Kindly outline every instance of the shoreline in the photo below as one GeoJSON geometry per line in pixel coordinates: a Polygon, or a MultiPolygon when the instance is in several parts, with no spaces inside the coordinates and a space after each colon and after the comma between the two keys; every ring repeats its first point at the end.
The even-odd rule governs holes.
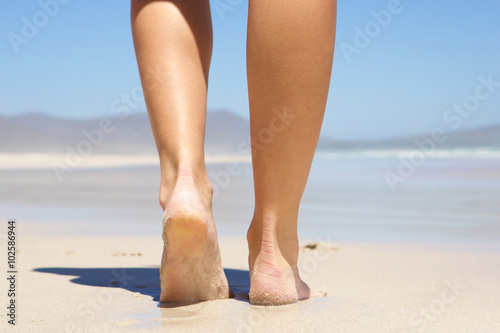
{"type": "MultiPolygon", "coordinates": [[[[85,156],[57,153],[10,153],[0,152],[0,171],[23,170],[41,170],[58,168],[79,169],[105,169],[123,167],[146,166],[159,166],[159,160],[157,154],[92,154],[85,156]]],[[[368,149],[370,150],[320,151],[316,152],[315,159],[336,160],[406,160],[411,159],[418,150],[404,149],[368,149]]],[[[437,150],[430,155],[425,155],[425,160],[469,160],[480,159],[496,161],[500,159],[500,151],[485,149],[453,149],[451,150],[437,150]]],[[[207,165],[225,163],[250,163],[252,159],[250,155],[225,154],[217,155],[206,154],[205,159],[207,165]]]]}
{"type": "MultiPolygon", "coordinates": [[[[59,168],[78,169],[103,169],[133,166],[159,166],[159,160],[157,155],[149,154],[139,154],[135,155],[121,154],[96,154],[85,156],[70,156],[69,154],[47,153],[0,153],[0,171],[19,170],[39,170],[59,168]]],[[[227,163],[245,163],[251,161],[251,157],[244,155],[206,155],[206,164],[227,163]]]]}

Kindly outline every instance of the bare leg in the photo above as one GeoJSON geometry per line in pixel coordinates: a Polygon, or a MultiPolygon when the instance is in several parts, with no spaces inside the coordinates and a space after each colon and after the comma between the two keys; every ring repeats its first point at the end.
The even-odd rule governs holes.
{"type": "Polygon", "coordinates": [[[336,19],[336,0],[291,1],[269,0],[250,0],[248,29],[247,62],[254,178],[255,186],[255,212],[248,232],[250,276],[251,280],[250,299],[251,304],[287,304],[298,300],[321,295],[307,286],[300,278],[297,267],[298,253],[297,220],[300,202],[308,177],[322,123],[329,88],[334,46],[336,19]]]}
{"type": "Polygon", "coordinates": [[[160,301],[199,301],[230,297],[230,291],[222,268],[217,240],[216,228],[212,217],[212,188],[206,172],[204,158],[204,143],[208,76],[212,49],[212,27],[208,0],[172,0],[166,1],[132,0],[131,17],[135,49],[149,116],[159,155],[161,168],[160,203],[165,212],[163,224],[164,248],[160,271],[161,283],[160,301]]]}

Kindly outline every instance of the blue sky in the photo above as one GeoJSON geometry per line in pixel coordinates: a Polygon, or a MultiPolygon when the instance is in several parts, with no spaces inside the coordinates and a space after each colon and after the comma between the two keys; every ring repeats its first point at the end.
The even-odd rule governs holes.
{"type": "MultiPolygon", "coordinates": [[[[474,99],[481,76],[487,81],[500,82],[500,20],[500,2],[493,0],[478,1],[426,0],[355,1],[341,0],[338,4],[337,41],[332,81],[322,135],[343,139],[373,139],[427,133],[438,127],[450,131],[500,124],[500,86],[480,87],[482,99],[474,99]],[[453,128],[449,117],[457,116],[451,108],[456,104],[463,107],[467,102],[472,110],[462,114],[460,126],[453,128]]],[[[129,1],[118,0],[98,1],[68,0],[50,15],[44,14],[40,3],[51,3],[57,0],[26,1],[3,1],[0,7],[3,16],[0,25],[0,115],[15,115],[30,112],[38,112],[69,118],[91,118],[112,116],[112,104],[140,84],[130,32],[129,1]],[[37,31],[24,28],[27,22],[38,25],[37,31]]],[[[245,49],[247,1],[211,0],[214,29],[214,47],[209,90],[209,110],[228,109],[248,118],[248,101],[246,88],[245,49]],[[222,3],[232,9],[221,13],[214,5],[222,3]]],[[[134,104],[130,111],[144,112],[144,104],[134,104]]]]}

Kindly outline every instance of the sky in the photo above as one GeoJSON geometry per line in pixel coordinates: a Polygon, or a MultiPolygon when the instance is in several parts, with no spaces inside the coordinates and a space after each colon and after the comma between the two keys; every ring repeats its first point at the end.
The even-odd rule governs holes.
{"type": "MultiPolygon", "coordinates": [[[[500,19],[500,2],[493,0],[472,1],[434,0],[380,0],[362,1],[339,0],[335,56],[329,97],[322,131],[322,135],[342,140],[369,140],[431,133],[436,128],[455,131],[500,124],[500,19]]],[[[35,112],[59,117],[85,119],[114,116],[113,105],[120,105],[121,96],[135,94],[140,83],[130,30],[129,1],[118,0],[96,1],[70,0],[25,0],[21,1],[3,1],[0,6],[0,115],[12,116],[35,112]]],[[[248,119],[248,104],[245,57],[248,0],[211,0],[214,31],[214,48],[209,86],[208,110],[230,110],[248,119]]],[[[132,103],[129,107],[131,112],[145,112],[145,103],[132,103]]]]}

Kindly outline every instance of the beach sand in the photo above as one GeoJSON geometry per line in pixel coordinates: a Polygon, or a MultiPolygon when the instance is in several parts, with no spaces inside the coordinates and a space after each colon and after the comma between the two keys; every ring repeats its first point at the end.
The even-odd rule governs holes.
{"type": "Polygon", "coordinates": [[[30,156],[16,162],[11,155],[0,173],[0,247],[4,264],[0,265],[5,275],[0,280],[1,303],[0,332],[364,332],[451,332],[496,333],[500,331],[500,160],[430,160],[391,193],[383,179],[383,171],[397,169],[398,160],[370,159],[320,160],[315,162],[302,204],[299,228],[302,245],[299,266],[303,279],[316,289],[327,292],[328,296],[279,307],[250,306],[247,299],[249,284],[245,234],[253,208],[251,168],[247,160],[238,161],[240,170],[237,174],[227,176],[228,161],[209,165],[209,174],[218,192],[214,200],[214,211],[219,233],[223,265],[236,298],[165,308],[159,307],[159,265],[162,251],[161,230],[161,212],[157,201],[159,170],[152,157],[131,161],[109,158],[86,159],[87,167],[75,167],[60,181],[48,163],[55,160],[64,160],[64,156],[38,158],[30,156]],[[8,325],[7,220],[16,219],[17,243],[16,274],[16,327],[8,325]]]}
{"type": "MultiPolygon", "coordinates": [[[[245,297],[249,287],[246,244],[243,238],[221,238],[222,260],[230,285],[237,295],[235,299],[212,301],[176,307],[160,308],[157,300],[159,293],[159,267],[162,245],[160,237],[144,236],[73,236],[55,235],[42,225],[22,225],[19,229],[17,320],[15,328],[8,325],[4,309],[0,315],[2,332],[122,332],[126,331],[159,332],[490,332],[500,332],[499,282],[500,272],[500,247],[451,244],[314,243],[301,249],[300,269],[304,279],[313,286],[328,293],[327,297],[302,301],[291,305],[275,307],[251,306],[245,297]]],[[[2,279],[1,291],[7,290],[6,280],[2,279]]],[[[5,238],[1,239],[0,247],[6,249],[5,238]]]]}

